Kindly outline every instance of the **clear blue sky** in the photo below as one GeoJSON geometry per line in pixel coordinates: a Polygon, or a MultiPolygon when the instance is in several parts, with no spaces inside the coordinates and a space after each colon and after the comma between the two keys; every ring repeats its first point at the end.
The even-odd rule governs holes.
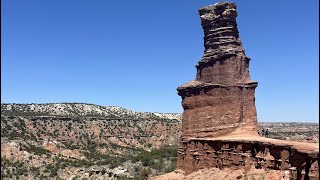
{"type": "MultiPolygon", "coordinates": [[[[104,105],[117,105],[137,111],[182,112],[181,99],[177,94],[176,87],[195,78],[196,70],[195,65],[200,59],[203,53],[203,34],[198,13],[198,8],[218,2],[205,0],[163,0],[159,1],[141,0],[38,0],[2,0],[1,28],[1,103],[83,102],[104,105]]],[[[237,0],[238,16],[237,20],[241,39],[247,55],[251,60],[250,68],[251,78],[260,82],[256,91],[256,103],[259,121],[307,121],[318,122],[319,116],[319,10],[319,0],[296,1],[292,0],[237,0]]]]}

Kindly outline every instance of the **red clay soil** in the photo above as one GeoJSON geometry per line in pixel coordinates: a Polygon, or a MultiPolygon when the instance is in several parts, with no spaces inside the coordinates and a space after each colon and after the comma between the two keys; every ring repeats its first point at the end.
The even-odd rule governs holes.
{"type": "Polygon", "coordinates": [[[151,176],[151,180],[237,180],[235,179],[244,180],[250,180],[254,179],[259,180],[288,180],[290,179],[288,171],[276,170],[270,170],[266,171],[262,169],[255,169],[253,168],[249,170],[251,171],[246,172],[242,169],[236,170],[225,168],[227,169],[221,170],[218,168],[210,168],[208,169],[203,169],[195,172],[188,175],[185,175],[184,171],[180,170],[177,170],[173,172],[158,176],[152,177],[151,176]]]}

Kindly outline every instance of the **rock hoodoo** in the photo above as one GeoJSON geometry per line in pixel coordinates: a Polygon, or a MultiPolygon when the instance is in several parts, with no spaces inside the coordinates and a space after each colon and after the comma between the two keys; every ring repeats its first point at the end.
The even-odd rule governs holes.
{"type": "Polygon", "coordinates": [[[184,111],[182,115],[182,133],[179,145],[177,169],[181,169],[187,174],[189,174],[203,168],[217,168],[242,169],[246,172],[252,168],[263,169],[270,169],[284,171],[289,174],[291,179],[319,179],[319,148],[317,144],[307,143],[291,142],[260,137],[257,132],[257,118],[254,93],[258,82],[250,80],[249,69],[249,63],[250,59],[246,56],[240,39],[236,21],[237,13],[235,3],[221,2],[206,7],[200,8],[199,12],[201,19],[201,23],[204,33],[204,55],[196,66],[197,70],[196,79],[178,87],[178,93],[182,98],[182,104],[184,111]]]}
{"type": "Polygon", "coordinates": [[[196,66],[197,70],[196,80],[189,82],[178,87],[178,93],[182,98],[182,105],[184,109],[183,118],[183,137],[216,137],[229,134],[242,133],[257,135],[257,123],[254,93],[257,86],[257,82],[250,80],[249,69],[249,63],[250,59],[246,56],[240,39],[236,21],[237,14],[235,3],[219,3],[201,8],[199,12],[204,33],[204,44],[205,50],[203,56],[196,66]]]}

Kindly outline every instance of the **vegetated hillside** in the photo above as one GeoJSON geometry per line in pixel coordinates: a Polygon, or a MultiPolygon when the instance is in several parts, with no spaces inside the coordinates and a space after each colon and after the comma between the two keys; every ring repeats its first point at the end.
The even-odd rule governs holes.
{"type": "Polygon", "coordinates": [[[181,120],[181,113],[162,113],[140,112],[135,112],[121,107],[115,106],[102,106],[93,104],[77,103],[47,103],[45,104],[1,104],[1,115],[12,116],[52,116],[75,117],[95,117],[114,118],[137,119],[174,119],[181,120]]]}
{"type": "MultiPolygon", "coordinates": [[[[16,177],[23,179],[68,179],[124,179],[128,178],[137,179],[142,179],[152,175],[158,175],[175,170],[177,155],[177,146],[181,131],[181,113],[141,113],[114,106],[100,106],[91,104],[69,103],[60,103],[58,104],[1,104],[1,179],[12,179],[16,177]]],[[[288,123],[259,123],[259,128],[269,129],[269,137],[273,138],[291,140],[313,142],[319,142],[319,123],[288,123]]]]}
{"type": "Polygon", "coordinates": [[[1,177],[10,179],[17,176],[23,179],[32,179],[36,177],[46,179],[53,179],[58,177],[64,179],[71,178],[86,178],[93,179],[106,177],[111,178],[129,177],[139,179],[150,174],[159,174],[171,171],[175,168],[177,145],[180,135],[181,122],[179,114],[171,113],[141,113],[132,111],[119,107],[111,106],[107,107],[88,104],[70,103],[63,104],[1,104],[1,111],[1,177]]]}
{"type": "Polygon", "coordinates": [[[268,137],[271,138],[285,140],[298,141],[302,142],[319,143],[319,123],[314,123],[294,122],[260,122],[259,125],[261,131],[264,127],[264,129],[268,129],[269,132],[268,137]]]}

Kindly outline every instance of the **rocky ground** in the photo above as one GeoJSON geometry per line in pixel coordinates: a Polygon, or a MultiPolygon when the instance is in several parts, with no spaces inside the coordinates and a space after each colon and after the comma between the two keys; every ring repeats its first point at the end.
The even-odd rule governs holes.
{"type": "MultiPolygon", "coordinates": [[[[141,113],[132,111],[119,107],[111,106],[107,107],[89,104],[65,103],[58,104],[1,104],[1,179],[57,179],[141,179],[166,173],[171,172],[176,168],[177,154],[177,146],[181,132],[181,114],[175,113],[141,113]]],[[[259,123],[260,128],[268,128],[270,137],[280,139],[314,142],[319,142],[319,125],[310,123],[259,123]]]]}
{"type": "Polygon", "coordinates": [[[1,104],[1,111],[1,178],[8,179],[19,177],[23,179],[52,179],[56,178],[67,179],[78,179],[87,178],[91,179],[125,177],[138,179],[145,174],[156,174],[168,172],[175,169],[176,157],[176,147],[180,134],[181,121],[180,114],[168,113],[140,113],[114,106],[106,107],[88,104],[66,103],[68,104],[1,104]]]}
{"type": "Polygon", "coordinates": [[[177,170],[170,173],[158,176],[152,177],[151,180],[219,180],[223,179],[228,180],[237,180],[235,179],[242,180],[285,180],[289,179],[289,173],[288,171],[284,171],[270,170],[266,171],[262,169],[257,169],[253,168],[249,170],[251,171],[246,172],[242,169],[238,170],[229,169],[225,168],[226,169],[221,170],[218,168],[211,168],[209,169],[203,169],[188,175],[185,175],[183,171],[181,170],[177,170]]]}

